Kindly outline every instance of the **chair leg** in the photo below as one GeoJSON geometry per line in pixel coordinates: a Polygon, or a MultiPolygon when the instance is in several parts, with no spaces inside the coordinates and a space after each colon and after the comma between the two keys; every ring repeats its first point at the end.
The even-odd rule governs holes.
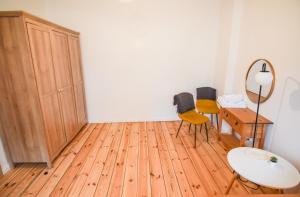
{"type": "Polygon", "coordinates": [[[213,114],[211,114],[211,124],[210,128],[213,128],[214,127],[213,120],[213,114]]]}
{"type": "Polygon", "coordinates": [[[200,127],[200,134],[202,132],[202,128],[203,124],[201,124],[200,127]]]}
{"type": "Polygon", "coordinates": [[[196,148],[196,144],[197,134],[196,136],[197,132],[196,125],[195,123],[195,143],[194,148],[196,148]]]}
{"type": "Polygon", "coordinates": [[[217,127],[218,131],[219,129],[219,121],[218,114],[216,114],[217,127]]]}
{"type": "Polygon", "coordinates": [[[189,132],[190,134],[191,124],[190,122],[189,128],[189,132]]]}
{"type": "Polygon", "coordinates": [[[178,131],[176,135],[176,139],[178,135],[183,122],[183,120],[182,120],[178,129],[178,131]]]}
{"type": "Polygon", "coordinates": [[[205,124],[206,134],[207,142],[208,144],[208,132],[207,123],[203,123],[205,124]]]}

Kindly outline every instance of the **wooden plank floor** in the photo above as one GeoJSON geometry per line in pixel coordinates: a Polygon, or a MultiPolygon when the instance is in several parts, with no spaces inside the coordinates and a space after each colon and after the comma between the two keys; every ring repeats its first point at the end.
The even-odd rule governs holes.
{"type": "MultiPolygon", "coordinates": [[[[193,146],[194,142],[194,130],[189,134],[187,125],[183,125],[179,137],[175,137],[179,122],[140,122],[138,123],[122,123],[88,124],[65,149],[55,161],[51,169],[46,168],[45,164],[21,164],[0,179],[0,196],[196,196],[219,195],[224,193],[233,172],[228,165],[226,158],[226,150],[222,144],[216,140],[216,133],[214,129],[209,130],[209,145],[205,140],[204,132],[198,135],[196,150],[193,146]]],[[[258,194],[274,192],[270,190],[251,190],[236,181],[230,193],[244,195],[254,193],[258,194]]]]}

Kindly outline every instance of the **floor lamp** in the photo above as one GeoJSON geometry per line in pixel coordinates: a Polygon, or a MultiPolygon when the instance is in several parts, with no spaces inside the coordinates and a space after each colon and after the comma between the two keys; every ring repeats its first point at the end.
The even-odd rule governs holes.
{"type": "Polygon", "coordinates": [[[272,83],[273,79],[273,76],[271,72],[266,70],[266,63],[263,63],[262,68],[262,70],[255,75],[255,80],[259,85],[259,91],[258,102],[256,116],[254,132],[253,141],[252,147],[254,147],[258,123],[259,112],[260,104],[261,97],[262,87],[271,83],[272,83]]]}

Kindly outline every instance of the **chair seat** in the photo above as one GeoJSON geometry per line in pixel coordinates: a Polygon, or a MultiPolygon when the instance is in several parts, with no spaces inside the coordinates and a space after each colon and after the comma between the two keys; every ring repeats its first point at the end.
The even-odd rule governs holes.
{"type": "Polygon", "coordinates": [[[182,119],[182,120],[192,124],[202,124],[209,121],[209,118],[196,112],[195,110],[193,110],[180,114],[178,114],[180,119],[182,119]]]}
{"type": "Polygon", "coordinates": [[[217,105],[217,102],[213,100],[203,99],[201,99],[196,101],[196,105],[198,112],[200,112],[206,114],[218,114],[220,110],[217,105]]]}

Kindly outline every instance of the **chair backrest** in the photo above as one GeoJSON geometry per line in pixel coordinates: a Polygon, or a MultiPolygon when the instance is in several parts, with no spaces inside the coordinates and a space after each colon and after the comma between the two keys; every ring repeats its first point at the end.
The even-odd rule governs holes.
{"type": "Polygon", "coordinates": [[[216,100],[216,89],[209,87],[201,87],[196,89],[197,93],[197,100],[202,99],[216,100]]]}
{"type": "Polygon", "coordinates": [[[190,93],[185,92],[178,94],[174,96],[174,101],[173,105],[177,105],[177,112],[181,114],[188,111],[195,109],[195,105],[193,97],[194,96],[190,93]]]}

